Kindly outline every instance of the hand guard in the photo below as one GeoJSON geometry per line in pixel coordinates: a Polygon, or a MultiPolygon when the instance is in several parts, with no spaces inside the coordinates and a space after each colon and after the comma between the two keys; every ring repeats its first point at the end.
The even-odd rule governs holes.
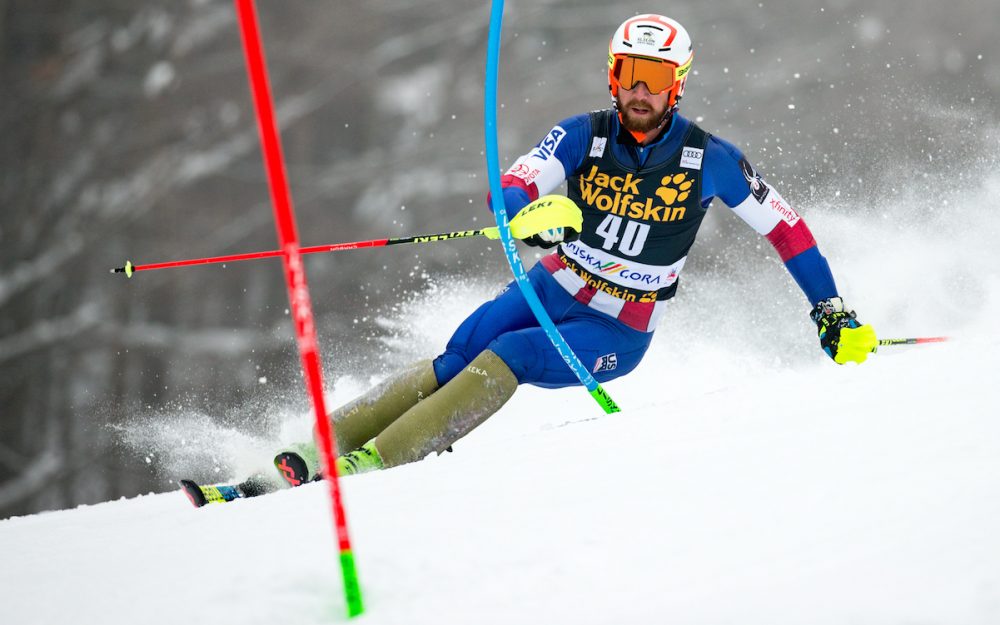
{"type": "Polygon", "coordinates": [[[840,297],[833,297],[819,302],[809,315],[817,325],[819,340],[824,351],[838,364],[849,362],[863,363],[869,353],[873,352],[878,345],[876,334],[871,326],[860,324],[856,319],[856,314],[853,310],[847,309],[840,297]]]}
{"type": "Polygon", "coordinates": [[[579,238],[579,233],[572,227],[558,227],[545,230],[521,240],[526,244],[535,247],[540,247],[544,249],[549,249],[562,242],[569,241],[573,241],[579,238]]]}
{"type": "Polygon", "coordinates": [[[547,249],[561,242],[577,240],[583,224],[582,212],[574,202],[565,196],[548,195],[539,198],[519,211],[510,221],[510,232],[513,237],[522,241],[531,246],[538,246],[547,249]]]}

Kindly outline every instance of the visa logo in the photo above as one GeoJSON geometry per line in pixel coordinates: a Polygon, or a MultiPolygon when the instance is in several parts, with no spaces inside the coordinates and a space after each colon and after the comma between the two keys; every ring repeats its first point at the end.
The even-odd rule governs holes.
{"type": "Polygon", "coordinates": [[[559,144],[567,132],[559,126],[555,126],[546,136],[530,153],[530,155],[544,161],[553,155],[559,144]]]}

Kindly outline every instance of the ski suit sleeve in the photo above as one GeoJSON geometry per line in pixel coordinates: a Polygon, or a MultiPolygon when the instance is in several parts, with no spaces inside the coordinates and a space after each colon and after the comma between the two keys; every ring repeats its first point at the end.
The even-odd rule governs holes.
{"type": "MultiPolygon", "coordinates": [[[[591,132],[589,115],[583,114],[563,120],[553,127],[549,132],[532,150],[518,158],[501,178],[505,208],[509,217],[513,217],[524,207],[539,197],[550,193],[562,184],[568,176],[580,166],[584,158],[584,151],[591,132]]],[[[488,206],[492,212],[492,205],[488,195],[488,206]]]]}
{"type": "Polygon", "coordinates": [[[705,198],[718,197],[759,234],[764,235],[776,250],[789,272],[812,304],[830,297],[838,296],[836,285],[827,261],[820,253],[814,237],[803,219],[777,191],[766,183],[750,164],[740,150],[728,142],[713,136],[706,147],[705,162],[705,198]]]}

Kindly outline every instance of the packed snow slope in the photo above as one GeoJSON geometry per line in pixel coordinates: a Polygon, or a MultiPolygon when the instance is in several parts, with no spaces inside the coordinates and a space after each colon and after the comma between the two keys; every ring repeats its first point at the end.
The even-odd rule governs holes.
{"type": "MultiPolygon", "coordinates": [[[[994,173],[949,195],[915,193],[854,213],[815,203],[806,214],[850,304],[883,336],[952,334],[950,344],[883,349],[862,366],[836,366],[819,352],[803,299],[774,257],[732,273],[694,267],[659,331],[649,356],[633,374],[606,386],[624,412],[606,417],[583,391],[522,388],[500,413],[444,455],[390,471],[347,478],[342,483],[368,612],[356,622],[373,624],[656,623],[793,625],[1000,624],[1000,392],[995,311],[1000,310],[996,201],[1000,178],[994,173]]],[[[15,624],[316,624],[346,621],[325,486],[313,484],[264,497],[195,510],[179,491],[0,521],[0,622],[15,624]]],[[[500,283],[456,289],[446,281],[383,321],[398,332],[398,349],[433,354],[458,320],[500,283]]],[[[268,448],[283,442],[240,432],[199,431],[193,422],[185,438],[216,446],[200,455],[221,465],[220,480],[268,462],[268,448]]],[[[183,478],[182,443],[148,424],[147,452],[183,478]]],[[[346,401],[371,381],[331,374],[331,401],[346,401]]],[[[308,432],[306,416],[296,415],[283,432],[308,432]]],[[[757,240],[737,241],[752,258],[757,240]]]]}

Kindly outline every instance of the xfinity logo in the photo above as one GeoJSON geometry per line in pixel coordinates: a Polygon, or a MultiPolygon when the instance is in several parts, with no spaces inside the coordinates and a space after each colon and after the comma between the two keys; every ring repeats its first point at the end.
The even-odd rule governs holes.
{"type": "Polygon", "coordinates": [[[775,192],[770,200],[770,207],[780,215],[783,220],[790,226],[794,226],[798,222],[800,218],[796,211],[784,204],[781,198],[775,192]]]}

